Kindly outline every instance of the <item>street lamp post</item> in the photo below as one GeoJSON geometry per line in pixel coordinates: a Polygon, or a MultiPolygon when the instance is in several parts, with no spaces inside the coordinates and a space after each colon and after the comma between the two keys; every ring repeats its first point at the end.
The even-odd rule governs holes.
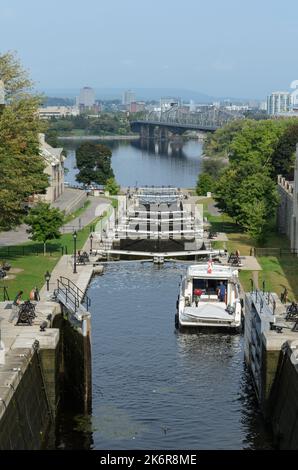
{"type": "Polygon", "coordinates": [[[90,254],[92,254],[92,250],[93,246],[92,247],[93,243],[93,236],[91,232],[89,239],[90,239],[90,254]]]}
{"type": "Polygon", "coordinates": [[[51,276],[51,275],[48,270],[45,274],[45,279],[47,286],[47,291],[49,291],[49,283],[51,276]]]}
{"type": "Polygon", "coordinates": [[[74,274],[77,273],[76,266],[76,247],[77,233],[75,230],[73,233],[74,250],[74,263],[73,272],[74,274]]]}

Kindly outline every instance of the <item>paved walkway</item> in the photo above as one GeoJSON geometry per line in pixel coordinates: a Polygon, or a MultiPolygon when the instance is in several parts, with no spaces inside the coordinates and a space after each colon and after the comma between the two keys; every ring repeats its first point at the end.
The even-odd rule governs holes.
{"type": "Polygon", "coordinates": [[[215,216],[219,216],[221,215],[221,211],[217,208],[215,204],[217,203],[211,203],[209,204],[208,205],[208,211],[211,215],[215,216]]]}
{"type": "Polygon", "coordinates": [[[65,188],[64,192],[61,195],[53,204],[52,202],[52,207],[58,208],[66,214],[73,212],[75,207],[83,206],[83,205],[87,198],[86,192],[82,190],[71,188],[65,188]]]}
{"type": "Polygon", "coordinates": [[[84,293],[91,278],[93,270],[93,264],[81,265],[77,265],[76,269],[77,273],[73,274],[73,256],[69,255],[63,255],[51,273],[51,278],[49,282],[49,291],[47,291],[45,284],[40,291],[40,296],[42,301],[49,300],[54,291],[57,287],[57,280],[62,276],[72,280],[84,293]]]}
{"type": "MultiPolygon", "coordinates": [[[[89,199],[91,203],[82,215],[74,219],[62,227],[62,232],[66,233],[81,229],[92,222],[95,218],[101,215],[110,205],[107,199],[99,197],[94,197],[90,196],[89,199]]],[[[27,242],[30,240],[26,231],[28,227],[24,224],[17,228],[17,229],[5,232],[0,232],[0,246],[4,246],[17,245],[27,242]]]]}
{"type": "MultiPolygon", "coordinates": [[[[110,204],[108,200],[100,197],[89,196],[90,205],[87,208],[80,216],[67,223],[63,228],[62,232],[71,232],[75,230],[79,230],[89,224],[97,217],[103,214],[108,208],[110,204]]],[[[1,244],[1,238],[0,241],[1,244]]]]}

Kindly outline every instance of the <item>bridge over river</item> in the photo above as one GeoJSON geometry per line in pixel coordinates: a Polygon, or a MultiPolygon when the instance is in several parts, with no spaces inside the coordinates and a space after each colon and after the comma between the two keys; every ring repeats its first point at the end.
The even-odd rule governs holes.
{"type": "Polygon", "coordinates": [[[191,112],[185,112],[185,108],[178,106],[174,106],[164,112],[153,111],[144,116],[142,119],[131,121],[131,129],[135,132],[139,132],[142,138],[153,138],[158,137],[161,139],[167,139],[169,133],[181,135],[187,131],[209,132],[213,132],[230,122],[244,118],[243,114],[237,112],[233,112],[213,106],[207,106],[199,112],[189,113],[191,112]]]}

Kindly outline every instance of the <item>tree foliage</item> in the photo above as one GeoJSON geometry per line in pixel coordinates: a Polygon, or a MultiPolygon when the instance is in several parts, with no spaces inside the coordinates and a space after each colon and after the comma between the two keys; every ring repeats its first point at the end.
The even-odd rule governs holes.
{"type": "Polygon", "coordinates": [[[27,197],[35,193],[44,193],[48,184],[48,178],[44,173],[45,164],[39,153],[39,146],[38,133],[43,131],[43,127],[37,116],[37,110],[40,103],[40,98],[32,93],[32,83],[27,74],[22,68],[15,55],[11,53],[0,55],[0,79],[4,81],[6,103],[0,114],[0,229],[8,229],[20,223],[24,212],[24,202],[27,197]]]}
{"type": "Polygon", "coordinates": [[[111,165],[111,159],[112,153],[110,149],[105,145],[86,142],[80,145],[77,150],[76,154],[77,166],[80,171],[76,177],[77,181],[89,185],[93,183],[105,185],[108,179],[114,177],[114,174],[111,165]]]}
{"type": "MultiPolygon", "coordinates": [[[[240,129],[231,136],[231,128],[227,128],[226,150],[229,156],[229,165],[221,174],[215,186],[216,197],[220,207],[235,219],[237,223],[259,243],[263,242],[275,216],[278,203],[277,184],[276,178],[277,174],[289,174],[293,165],[293,154],[298,137],[298,123],[290,119],[270,120],[257,121],[247,120],[242,121],[240,129]]],[[[218,137],[214,135],[214,140],[217,141],[218,137]]],[[[220,136],[221,141],[225,140],[220,136]]]]}
{"type": "Polygon", "coordinates": [[[58,119],[54,117],[50,122],[50,130],[53,130],[57,132],[70,133],[75,129],[80,129],[84,130],[86,134],[103,135],[123,135],[130,134],[131,132],[129,120],[125,113],[111,113],[105,112],[97,116],[90,116],[82,114],[78,116],[69,116],[58,119]]]}
{"type": "Polygon", "coordinates": [[[108,191],[110,195],[116,195],[118,194],[120,190],[120,187],[117,183],[115,179],[116,178],[109,178],[106,182],[105,187],[105,191],[108,191]]]}
{"type": "Polygon", "coordinates": [[[230,145],[234,138],[244,125],[245,121],[243,120],[238,120],[231,122],[222,128],[218,129],[215,133],[209,133],[204,143],[203,152],[205,156],[212,157],[223,157],[228,158],[230,153],[230,145]]]}
{"type": "Polygon", "coordinates": [[[25,222],[30,228],[26,231],[29,233],[32,240],[42,242],[44,245],[44,254],[46,251],[46,242],[53,239],[57,239],[61,237],[60,229],[64,222],[64,215],[59,209],[55,208],[51,208],[49,203],[40,202],[34,207],[30,211],[29,215],[25,218],[25,222]]]}
{"type": "Polygon", "coordinates": [[[197,183],[196,190],[197,195],[204,196],[206,196],[207,192],[213,192],[213,191],[215,187],[215,179],[208,173],[200,173],[198,179],[197,183]]]}
{"type": "Polygon", "coordinates": [[[276,178],[278,175],[282,175],[287,178],[292,179],[294,171],[295,152],[298,141],[298,123],[295,118],[290,121],[281,137],[280,138],[272,156],[272,177],[276,178]]]}

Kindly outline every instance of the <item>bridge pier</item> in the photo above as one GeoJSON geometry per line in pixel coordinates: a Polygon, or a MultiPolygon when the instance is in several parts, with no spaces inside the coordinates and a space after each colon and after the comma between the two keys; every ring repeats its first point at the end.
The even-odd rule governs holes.
{"type": "Polygon", "coordinates": [[[142,139],[154,139],[155,135],[155,126],[153,125],[147,124],[149,125],[142,125],[140,129],[140,135],[142,139]]]}
{"type": "Polygon", "coordinates": [[[169,130],[167,128],[163,127],[159,127],[158,132],[158,139],[161,140],[168,141],[169,137],[169,130]]]}

